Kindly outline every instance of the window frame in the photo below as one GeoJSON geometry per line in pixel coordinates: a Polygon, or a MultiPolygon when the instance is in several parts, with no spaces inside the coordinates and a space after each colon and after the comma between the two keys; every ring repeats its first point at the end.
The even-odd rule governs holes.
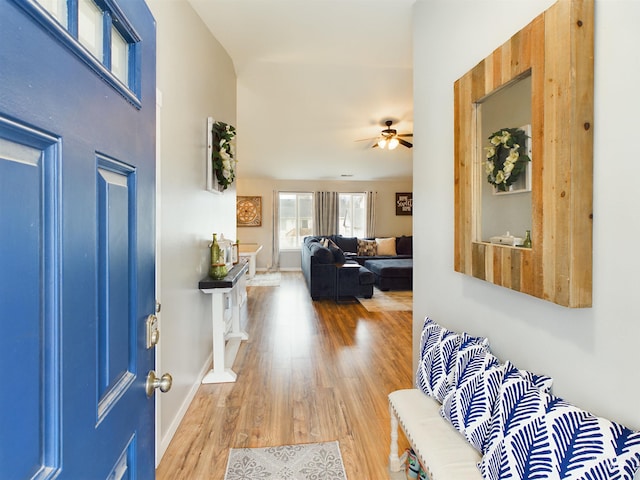
{"type": "Polygon", "coordinates": [[[36,0],[12,0],[22,8],[47,30],[52,36],[80,59],[92,70],[130,103],[138,109],[142,108],[141,97],[140,69],[141,63],[141,51],[140,46],[141,38],[115,0],[91,0],[102,11],[103,31],[103,38],[102,59],[98,59],[90,50],[79,41],[78,34],[78,0],[66,0],[67,11],[66,25],[62,24],[58,19],[36,0]],[[112,27],[116,29],[128,45],[128,69],[126,82],[119,78],[111,70],[111,37],[112,27]]]}
{"type": "Polygon", "coordinates": [[[314,218],[315,214],[314,209],[315,200],[313,192],[280,191],[278,194],[278,221],[277,225],[278,239],[278,252],[291,252],[300,251],[302,246],[302,241],[305,236],[300,236],[300,244],[296,247],[283,247],[283,243],[281,240],[281,231],[282,211],[281,207],[282,195],[296,195],[296,228],[300,229],[300,221],[299,210],[300,196],[307,195],[311,198],[311,233],[308,235],[314,235],[314,218]]]}
{"type": "Polygon", "coordinates": [[[368,209],[366,192],[338,192],[338,234],[347,237],[357,237],[364,238],[366,235],[367,225],[366,227],[368,209]],[[341,215],[340,207],[342,203],[342,196],[350,196],[349,206],[350,204],[350,211],[352,218],[355,218],[353,214],[354,210],[354,205],[353,198],[357,196],[362,198],[363,204],[362,233],[361,235],[354,233],[353,221],[348,234],[341,231],[343,225],[343,221],[341,215]]]}

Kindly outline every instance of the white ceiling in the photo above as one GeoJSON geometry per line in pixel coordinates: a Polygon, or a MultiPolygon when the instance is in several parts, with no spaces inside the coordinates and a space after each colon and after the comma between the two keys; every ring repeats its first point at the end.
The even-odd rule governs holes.
{"type": "Polygon", "coordinates": [[[355,141],[379,135],[386,119],[393,119],[399,133],[413,132],[412,35],[411,13],[414,0],[188,0],[233,60],[238,80],[237,139],[239,171],[242,176],[288,179],[329,179],[370,180],[412,177],[412,150],[400,146],[392,151],[370,148],[374,141],[355,141]]]}

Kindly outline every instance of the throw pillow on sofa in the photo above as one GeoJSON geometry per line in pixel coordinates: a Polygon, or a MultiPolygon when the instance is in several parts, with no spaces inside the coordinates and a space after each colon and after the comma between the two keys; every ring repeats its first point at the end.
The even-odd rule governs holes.
{"type": "Polygon", "coordinates": [[[327,247],[333,255],[333,259],[335,263],[344,264],[345,262],[345,257],[344,253],[341,248],[336,245],[333,241],[329,239],[327,247]]]}
{"type": "Polygon", "coordinates": [[[358,239],[358,250],[357,252],[358,256],[375,256],[377,253],[377,245],[375,240],[358,239]]]}
{"type": "Polygon", "coordinates": [[[402,236],[397,238],[396,243],[396,249],[397,255],[412,255],[412,236],[402,236]]]}
{"type": "Polygon", "coordinates": [[[561,399],[539,389],[521,375],[505,375],[495,407],[484,456],[478,466],[484,479],[524,478],[608,480],[612,479],[631,480],[640,466],[640,434],[614,422],[593,415],[572,405],[561,399]]]}
{"type": "Polygon", "coordinates": [[[352,253],[353,254],[357,254],[358,248],[358,241],[357,237],[344,237],[340,235],[336,235],[331,238],[336,244],[344,252],[352,253]]]}
{"type": "Polygon", "coordinates": [[[327,264],[334,263],[334,258],[332,253],[329,249],[325,247],[319,242],[313,242],[309,247],[311,255],[313,256],[318,264],[327,264]]]}
{"type": "Polygon", "coordinates": [[[376,238],[375,240],[377,247],[377,255],[395,256],[397,255],[396,250],[396,237],[390,237],[388,238],[376,238]]]}

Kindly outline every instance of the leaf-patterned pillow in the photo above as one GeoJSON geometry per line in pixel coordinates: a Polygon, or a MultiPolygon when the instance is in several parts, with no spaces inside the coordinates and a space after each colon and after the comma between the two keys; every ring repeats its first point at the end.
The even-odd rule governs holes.
{"type": "Polygon", "coordinates": [[[416,385],[426,394],[433,397],[442,403],[446,395],[453,389],[455,377],[457,359],[461,348],[471,350],[476,345],[481,345],[482,350],[488,350],[488,342],[486,338],[480,337],[473,337],[466,334],[459,334],[439,325],[428,317],[424,322],[420,345],[420,360],[416,374],[416,385]]]}
{"type": "Polygon", "coordinates": [[[493,355],[485,350],[478,349],[464,350],[460,349],[456,366],[455,386],[444,399],[440,412],[442,416],[464,435],[473,447],[480,451],[485,443],[489,429],[493,407],[498,394],[507,365],[502,363],[493,355]]]}
{"type": "Polygon", "coordinates": [[[541,390],[520,375],[512,371],[505,374],[493,415],[485,453],[478,466],[484,479],[522,479],[631,480],[640,466],[640,434],[614,422],[593,415],[541,390]]]}
{"type": "Polygon", "coordinates": [[[461,341],[460,335],[439,325],[428,317],[425,321],[421,338],[421,353],[420,360],[416,374],[416,384],[424,393],[437,399],[441,402],[452,387],[457,351],[461,341]]]}

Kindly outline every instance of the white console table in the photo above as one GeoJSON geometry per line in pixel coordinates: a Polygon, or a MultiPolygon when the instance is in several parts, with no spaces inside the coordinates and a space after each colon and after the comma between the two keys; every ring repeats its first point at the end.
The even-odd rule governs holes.
{"type": "Polygon", "coordinates": [[[247,297],[246,286],[246,273],[249,267],[245,259],[232,268],[224,279],[216,280],[210,277],[206,277],[199,282],[199,288],[202,292],[211,296],[211,309],[213,332],[212,336],[213,346],[213,368],[203,378],[202,383],[227,383],[236,381],[237,374],[231,369],[242,340],[248,340],[248,333],[240,329],[242,308],[246,302],[247,297]]]}
{"type": "Polygon", "coordinates": [[[254,278],[256,271],[256,257],[258,253],[262,250],[263,246],[259,244],[253,244],[249,243],[245,244],[241,243],[239,245],[239,252],[238,254],[240,258],[247,258],[249,262],[249,278],[254,278]]]}

